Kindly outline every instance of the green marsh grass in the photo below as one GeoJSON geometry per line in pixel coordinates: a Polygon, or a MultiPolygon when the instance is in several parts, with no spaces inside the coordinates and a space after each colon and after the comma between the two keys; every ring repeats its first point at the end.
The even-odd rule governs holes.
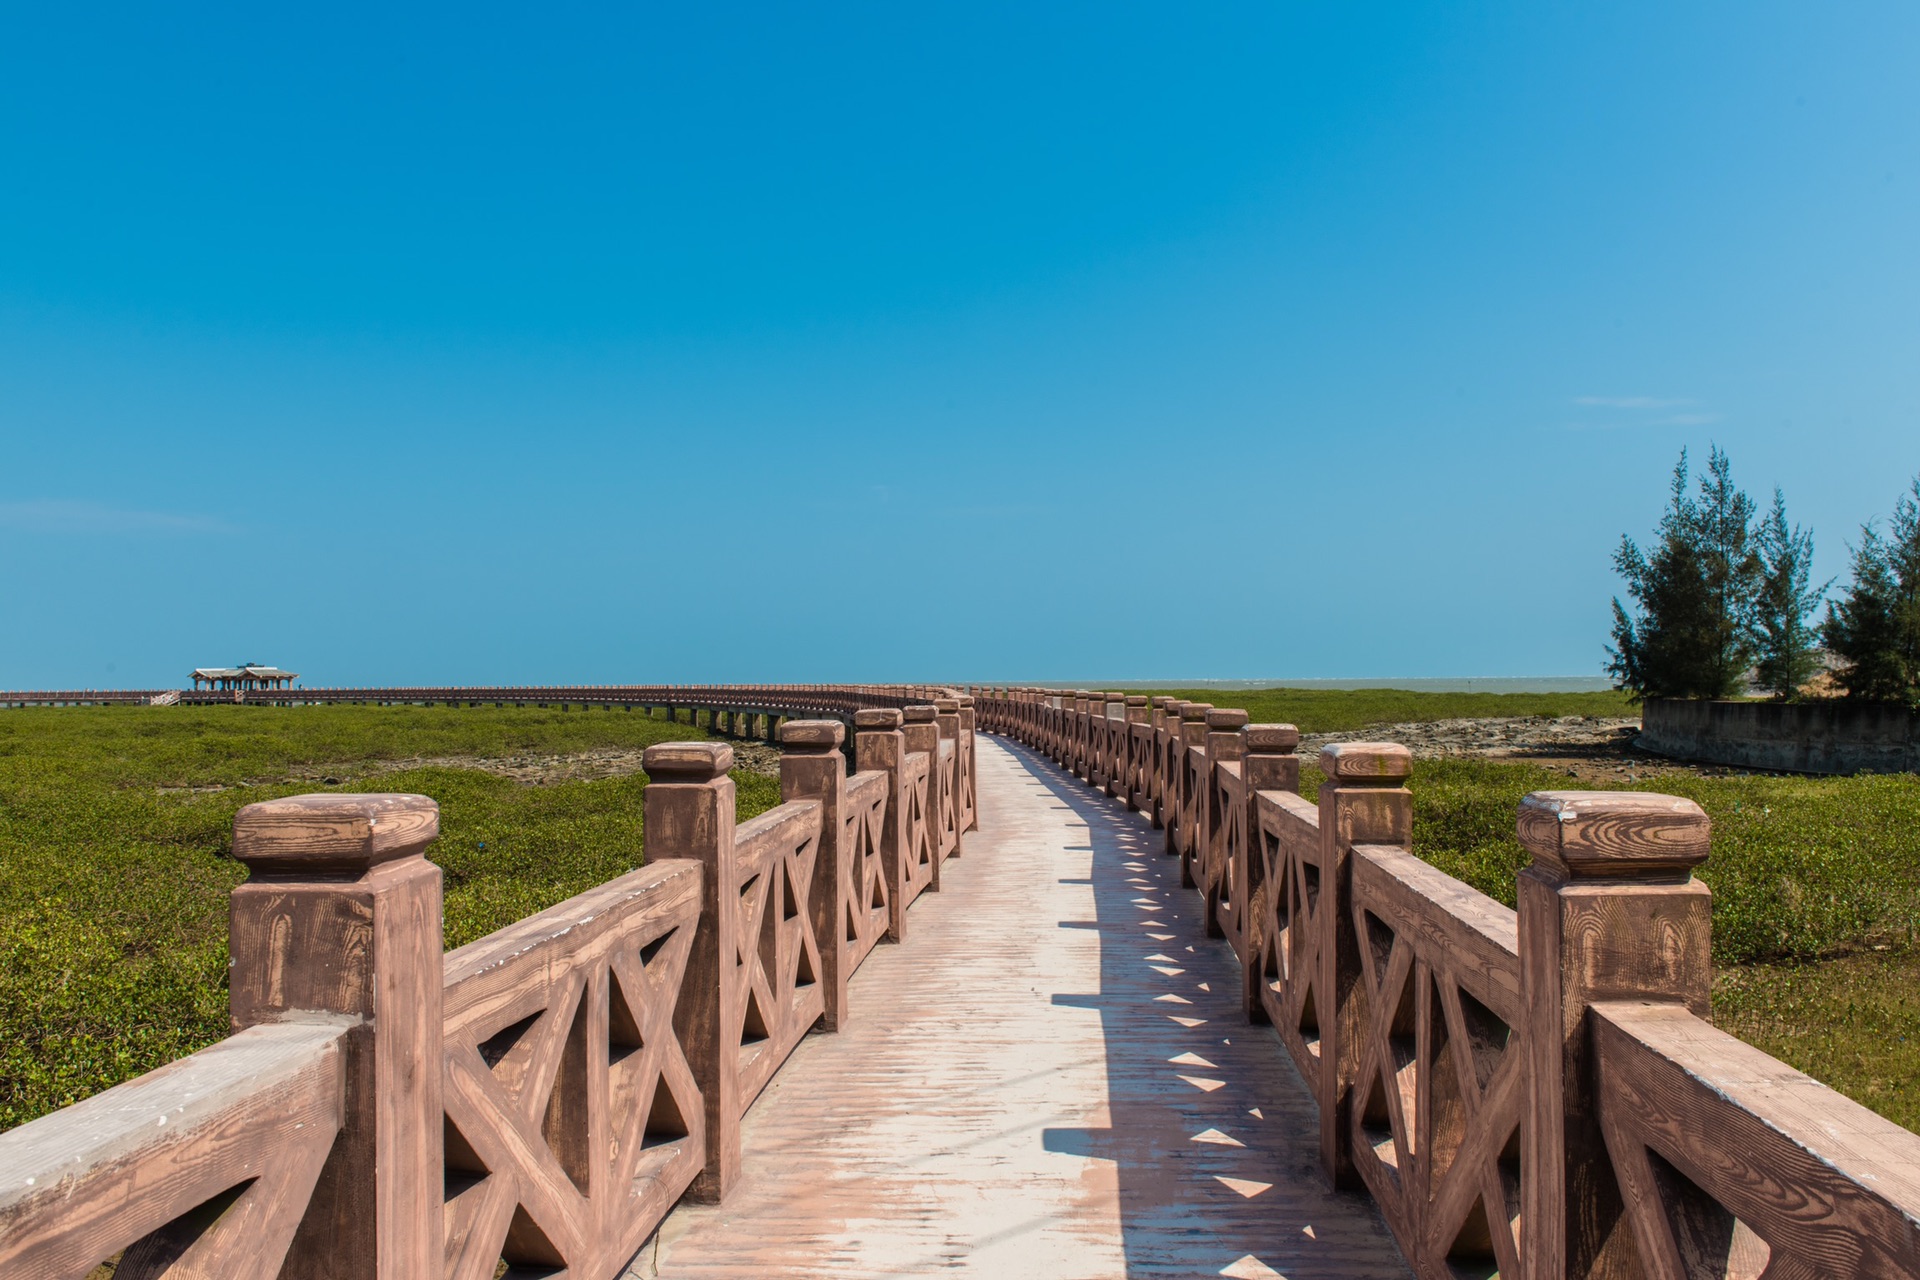
{"type": "MultiPolygon", "coordinates": [[[[311,791],[416,791],[439,801],[443,831],[430,856],[446,871],[446,945],[455,947],[628,870],[640,863],[643,774],[531,786],[476,769],[432,766],[376,773],[378,763],[425,758],[557,754],[706,736],[698,730],[633,713],[483,708],[377,707],[33,708],[0,713],[0,1129],[8,1128],[193,1051],[226,1034],[226,914],[228,893],[246,874],[230,853],[233,815],[248,802],[311,791]]],[[[777,781],[736,770],[739,815],[745,818],[778,804],[777,781]]]]}

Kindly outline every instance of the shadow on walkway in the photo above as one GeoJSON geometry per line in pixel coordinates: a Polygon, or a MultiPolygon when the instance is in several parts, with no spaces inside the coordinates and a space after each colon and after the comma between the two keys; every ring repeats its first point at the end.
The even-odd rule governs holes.
{"type": "Polygon", "coordinates": [[[1111,1280],[1115,1277],[1395,1277],[1409,1274],[1370,1201],[1329,1192],[1318,1168],[1315,1108],[1271,1030],[1246,1024],[1238,1006],[1238,969],[1225,942],[1202,937],[1198,902],[1148,823],[1012,742],[980,739],[981,828],[944,872],[942,891],[924,895],[909,913],[905,943],[878,948],[851,980],[851,1020],[838,1034],[808,1036],[743,1122],[743,1177],[724,1205],[679,1205],[629,1272],[642,1280],[969,1275],[988,1280],[1111,1280]]]}
{"type": "Polygon", "coordinates": [[[1042,1137],[1048,1152],[1114,1161],[1127,1277],[1384,1277],[1410,1273],[1369,1200],[1331,1191],[1319,1168],[1316,1105],[1272,1028],[1248,1024],[1240,1007],[1240,968],[1226,940],[1205,938],[1198,893],[1180,886],[1179,860],[1164,853],[1164,833],[1023,745],[1000,740],[1045,791],[1087,824],[1087,841],[1060,862],[1086,866],[1093,907],[1091,919],[1060,921],[1060,927],[1096,931],[1099,941],[1099,990],[1053,996],[1055,1005],[1096,1010],[1104,1038],[1109,1126],[1047,1129],[1042,1137]]]}

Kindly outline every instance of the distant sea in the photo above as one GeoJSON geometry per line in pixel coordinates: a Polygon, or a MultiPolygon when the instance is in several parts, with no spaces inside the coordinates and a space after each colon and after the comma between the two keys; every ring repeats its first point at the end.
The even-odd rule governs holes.
{"type": "Polygon", "coordinates": [[[1104,690],[1205,688],[1229,690],[1288,688],[1342,690],[1367,689],[1394,689],[1427,692],[1532,693],[1605,691],[1614,687],[1608,676],[1573,676],[1322,679],[1277,678],[1249,679],[1187,678],[1180,679],[1030,682],[1043,687],[1104,690]]]}

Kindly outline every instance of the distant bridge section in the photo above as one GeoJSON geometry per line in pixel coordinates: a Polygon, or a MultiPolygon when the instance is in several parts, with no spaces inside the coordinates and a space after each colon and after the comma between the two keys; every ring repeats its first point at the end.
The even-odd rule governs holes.
{"type": "Polygon", "coordinates": [[[99,705],[374,705],[521,706],[655,711],[663,708],[675,721],[684,709],[691,724],[703,711],[714,730],[755,737],[761,730],[771,742],[782,718],[829,718],[849,723],[861,709],[902,709],[960,695],[957,687],[927,685],[807,685],[424,686],[202,690],[173,689],[0,691],[0,708],[99,705]]]}

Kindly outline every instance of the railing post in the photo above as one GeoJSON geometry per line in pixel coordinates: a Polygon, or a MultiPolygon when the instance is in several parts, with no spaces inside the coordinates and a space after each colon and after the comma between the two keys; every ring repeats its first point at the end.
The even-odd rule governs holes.
{"type": "Polygon", "coordinates": [[[1181,711],[1185,704],[1183,700],[1169,696],[1165,700],[1163,713],[1164,743],[1156,734],[1158,754],[1156,765],[1159,794],[1156,804],[1156,825],[1162,827],[1166,853],[1176,852],[1175,834],[1178,818],[1178,777],[1168,768],[1168,757],[1173,755],[1182,737],[1181,711]]]}
{"type": "Polygon", "coordinates": [[[1192,849],[1193,797],[1188,795],[1187,761],[1190,748],[1204,745],[1206,734],[1206,713],[1213,709],[1211,704],[1181,701],[1177,704],[1180,716],[1179,740],[1176,746],[1173,774],[1173,792],[1176,801],[1174,817],[1166,826],[1166,852],[1181,855],[1183,887],[1195,887],[1187,854],[1192,849]]]}
{"type": "Polygon", "coordinates": [[[355,1015],[362,1021],[346,1038],[346,1117],[280,1272],[283,1277],[367,1280],[440,1274],[442,1261],[443,1117],[442,1084],[442,876],[422,853],[438,832],[438,806],[425,796],[319,794],[246,805],[234,819],[234,854],[251,876],[230,894],[230,1013],[233,1030],[320,1013],[355,1015]]]}
{"type": "Polygon", "coordinates": [[[941,887],[943,859],[939,856],[940,820],[942,797],[938,751],[940,737],[936,706],[919,704],[905,707],[903,732],[906,752],[925,752],[928,756],[928,777],[925,820],[933,847],[930,882],[926,889],[936,893],[941,887]]]}
{"type": "Polygon", "coordinates": [[[845,923],[852,888],[842,827],[843,797],[846,779],[845,760],[840,749],[845,737],[844,725],[834,720],[791,720],[781,729],[781,801],[816,800],[822,805],[821,831],[814,868],[810,905],[815,935],[820,944],[821,980],[825,997],[824,1030],[839,1031],[848,1016],[847,987],[850,971],[845,923]]]}
{"type": "Polygon", "coordinates": [[[953,794],[942,793],[943,803],[951,809],[954,820],[954,848],[950,856],[956,858],[961,855],[966,824],[962,813],[966,780],[963,776],[965,765],[962,753],[961,728],[961,708],[957,699],[941,698],[935,701],[936,719],[941,739],[953,742],[953,776],[949,781],[953,794]]]}
{"type": "Polygon", "coordinates": [[[1520,1171],[1524,1275],[1555,1280],[1611,1280],[1642,1275],[1611,1161],[1598,1122],[1587,1010],[1596,1001],[1640,1000],[1684,1004],[1700,1018],[1708,1015],[1710,980],[1710,892],[1691,873],[1708,856],[1710,829],[1706,814],[1693,801],[1646,792],[1534,792],[1520,803],[1517,834],[1534,861],[1519,873],[1517,919],[1523,1018],[1528,1071],[1520,1171]]]}
{"type": "Polygon", "coordinates": [[[964,753],[962,759],[964,772],[963,795],[965,820],[961,832],[977,830],[979,825],[976,746],[977,712],[974,698],[969,695],[960,697],[959,741],[964,753]]]}
{"type": "Polygon", "coordinates": [[[888,776],[888,798],[881,852],[883,872],[888,886],[889,919],[888,938],[897,943],[904,937],[907,882],[906,796],[902,777],[906,747],[902,731],[903,713],[896,708],[862,710],[855,714],[855,771],[881,770],[888,776]]]}
{"type": "Polygon", "coordinates": [[[1148,791],[1151,801],[1150,824],[1156,828],[1164,827],[1166,820],[1166,788],[1164,776],[1164,736],[1171,730],[1177,730],[1178,716],[1172,709],[1178,701],[1167,694],[1152,697],[1150,704],[1153,739],[1150,748],[1152,755],[1148,769],[1148,791]]]}
{"type": "Polygon", "coordinates": [[[1084,748],[1086,701],[1084,692],[1068,690],[1062,700],[1066,729],[1065,758],[1062,765],[1077,777],[1084,777],[1084,748]]]}
{"type": "Polygon", "coordinates": [[[1215,708],[1207,713],[1207,771],[1204,777],[1204,790],[1195,812],[1201,815],[1192,860],[1202,868],[1202,915],[1206,936],[1219,937],[1223,934],[1218,918],[1218,906],[1225,873],[1224,852],[1219,846],[1223,824],[1215,811],[1220,803],[1221,789],[1216,777],[1217,766],[1223,762],[1240,761],[1246,749],[1243,730],[1249,719],[1248,713],[1240,709],[1215,708]]]}
{"type": "Polygon", "coordinates": [[[1146,695],[1128,695],[1124,698],[1126,727],[1120,769],[1122,776],[1122,798],[1130,810],[1137,811],[1145,804],[1149,804],[1150,787],[1145,781],[1145,767],[1152,754],[1150,742],[1143,755],[1136,726],[1147,724],[1149,717],[1148,699],[1146,695]],[[1141,779],[1140,787],[1134,786],[1136,778],[1141,779]]]}
{"type": "Polygon", "coordinates": [[[1086,781],[1097,790],[1106,792],[1110,775],[1107,760],[1108,725],[1107,720],[1110,694],[1104,691],[1097,691],[1089,694],[1088,741],[1086,781]]]}
{"type": "Polygon", "coordinates": [[[1323,747],[1319,762],[1326,779],[1319,793],[1322,897],[1315,917],[1321,926],[1319,992],[1333,1007],[1320,1009],[1321,1045],[1320,1118],[1322,1167],[1337,1187],[1353,1189],[1363,1186],[1353,1166],[1349,1142],[1352,1096],[1365,1040],[1365,1003],[1358,935],[1351,908],[1351,850],[1356,843],[1410,847],[1411,795],[1405,784],[1411,772],[1411,754],[1405,746],[1391,743],[1340,743],[1323,747]]]}
{"type": "Polygon", "coordinates": [[[723,1198],[738,1180],[741,1165],[740,1146],[741,1085],[739,1075],[739,1033],[744,1021],[746,992],[739,965],[739,881],[735,851],[735,785],[728,774],[734,759],[730,744],[689,741],[653,744],[645,749],[642,767],[650,779],[642,797],[646,859],[686,858],[699,861],[706,870],[701,912],[674,1017],[675,1030],[703,1096],[708,1147],[706,1165],[688,1194],[710,1204],[723,1198]]]}
{"type": "Polygon", "coordinates": [[[1244,1010],[1250,1022],[1263,1022],[1267,1019],[1260,993],[1263,961],[1260,930],[1266,929],[1270,911],[1265,894],[1265,860],[1260,852],[1261,830],[1257,797],[1261,791],[1299,792],[1300,760],[1295,752],[1300,738],[1297,727],[1290,724],[1248,724],[1244,731],[1245,753],[1242,764],[1247,808],[1245,819],[1246,838],[1238,852],[1243,862],[1236,868],[1244,889],[1247,917],[1243,924],[1249,942],[1242,960],[1244,1010]]]}

